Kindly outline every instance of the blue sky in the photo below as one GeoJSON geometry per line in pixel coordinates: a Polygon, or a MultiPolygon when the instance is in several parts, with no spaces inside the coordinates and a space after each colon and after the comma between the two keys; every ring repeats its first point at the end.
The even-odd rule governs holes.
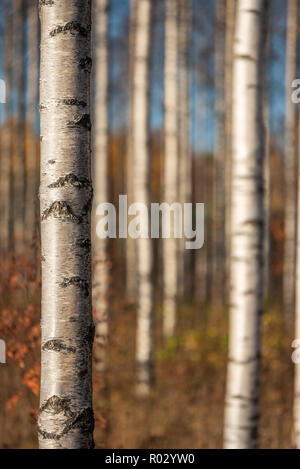
{"type": "MultiPolygon", "coordinates": [[[[192,0],[193,10],[193,27],[190,34],[189,69],[190,113],[191,118],[190,139],[194,147],[203,151],[212,151],[213,145],[215,124],[214,111],[214,97],[213,74],[214,58],[213,54],[214,40],[214,18],[215,0],[192,0]]],[[[110,80],[110,104],[109,111],[111,128],[115,130],[125,128],[128,122],[128,89],[127,76],[129,64],[128,45],[128,38],[130,7],[130,0],[111,0],[109,20],[110,80]]],[[[272,0],[270,11],[270,54],[267,67],[268,79],[268,97],[271,131],[283,139],[283,128],[285,104],[285,44],[286,0],[272,0]]],[[[153,24],[151,44],[150,90],[150,126],[153,131],[161,128],[163,124],[163,92],[164,84],[163,73],[164,51],[164,10],[162,0],[160,0],[153,24]]],[[[3,75],[3,1],[0,5],[0,79],[3,75]]],[[[0,104],[0,121],[3,121],[3,115],[4,106],[0,104]]]]}
{"type": "MultiPolygon", "coordinates": [[[[215,0],[192,0],[193,10],[193,29],[190,36],[190,67],[189,71],[190,111],[191,120],[190,139],[194,147],[203,151],[212,151],[215,131],[213,71],[214,67],[214,58],[213,54],[214,34],[215,0]],[[208,77],[199,80],[198,68],[202,69],[202,74],[208,77]],[[210,48],[210,54],[204,53],[210,48]]],[[[286,0],[271,0],[270,5],[269,17],[270,37],[270,52],[267,66],[268,98],[271,131],[284,139],[283,128],[285,105],[285,42],[286,0]]],[[[128,97],[124,89],[124,97],[120,100],[120,94],[117,90],[122,79],[122,67],[117,59],[121,56],[128,61],[127,44],[122,38],[124,31],[128,31],[129,13],[129,0],[113,0],[110,15],[111,65],[112,87],[111,122],[113,127],[117,128],[126,125],[128,116],[119,110],[128,97]]],[[[150,112],[150,127],[154,130],[160,129],[163,124],[163,46],[164,40],[163,9],[162,7],[161,16],[154,21],[151,49],[152,53],[151,59],[150,92],[151,107],[150,112]]]]}

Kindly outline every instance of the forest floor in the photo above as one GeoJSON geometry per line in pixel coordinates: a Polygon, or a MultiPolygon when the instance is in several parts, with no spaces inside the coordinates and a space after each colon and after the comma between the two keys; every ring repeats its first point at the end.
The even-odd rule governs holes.
{"type": "MultiPolygon", "coordinates": [[[[134,385],[135,371],[134,361],[135,315],[131,308],[120,309],[113,321],[112,336],[109,353],[110,368],[105,378],[106,384],[104,388],[103,378],[94,373],[95,390],[94,401],[96,420],[95,437],[96,447],[127,448],[220,448],[222,444],[222,428],[227,350],[227,320],[225,312],[217,309],[207,315],[210,321],[196,320],[193,306],[183,306],[180,311],[181,315],[177,336],[165,344],[159,334],[159,319],[157,325],[155,363],[154,373],[155,379],[153,391],[148,398],[136,398],[134,385]]],[[[291,341],[285,338],[283,321],[278,311],[271,307],[263,316],[263,340],[261,384],[260,448],[291,448],[293,369],[291,358],[291,341]]],[[[38,404],[38,391],[32,383],[26,391],[22,391],[27,371],[9,359],[7,365],[1,365],[1,404],[0,448],[36,448],[36,411],[38,404]]]]}
{"type": "MultiPolygon", "coordinates": [[[[96,430],[96,442],[100,448],[101,443],[114,448],[221,448],[228,337],[227,330],[227,313],[217,308],[199,311],[198,319],[194,306],[182,305],[180,312],[180,320],[177,336],[165,344],[159,333],[160,328],[159,311],[157,325],[155,363],[155,383],[153,391],[147,399],[137,399],[134,392],[134,321],[131,311],[121,315],[118,321],[113,322],[119,326],[113,330],[112,356],[109,380],[109,425],[107,429],[106,441],[101,439],[104,434],[96,430]]],[[[263,314],[263,344],[262,353],[260,418],[260,448],[291,448],[292,427],[293,365],[291,359],[291,340],[286,336],[284,324],[281,314],[275,307],[271,307],[263,314]]]]}
{"type": "MultiPolygon", "coordinates": [[[[199,307],[187,303],[180,306],[177,332],[175,337],[165,342],[161,334],[162,314],[158,307],[156,313],[155,326],[154,385],[151,394],[146,398],[137,398],[135,394],[135,340],[136,318],[134,307],[114,295],[110,324],[111,332],[108,354],[108,371],[105,377],[94,372],[95,441],[97,448],[221,448],[228,337],[228,313],[222,308],[205,306],[199,307]]],[[[37,448],[36,425],[39,389],[40,319],[40,278],[30,273],[34,270],[29,258],[21,261],[3,263],[0,275],[0,338],[7,340],[7,364],[0,364],[0,448],[37,448]]],[[[292,448],[292,431],[293,365],[291,359],[293,337],[286,332],[281,311],[277,305],[267,305],[262,318],[263,345],[262,349],[260,443],[260,448],[292,448]]]]}

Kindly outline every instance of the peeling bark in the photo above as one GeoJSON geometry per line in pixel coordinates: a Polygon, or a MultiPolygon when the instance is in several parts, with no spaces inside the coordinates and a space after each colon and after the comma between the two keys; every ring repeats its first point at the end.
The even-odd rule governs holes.
{"type": "Polygon", "coordinates": [[[90,212],[92,197],[90,166],[90,123],[89,112],[90,76],[89,69],[80,66],[81,61],[90,56],[90,0],[71,0],[67,2],[53,1],[39,1],[41,24],[41,174],[40,195],[42,258],[42,366],[40,404],[38,427],[40,448],[93,448],[93,424],[91,366],[93,334],[94,329],[91,312],[90,212]]]}

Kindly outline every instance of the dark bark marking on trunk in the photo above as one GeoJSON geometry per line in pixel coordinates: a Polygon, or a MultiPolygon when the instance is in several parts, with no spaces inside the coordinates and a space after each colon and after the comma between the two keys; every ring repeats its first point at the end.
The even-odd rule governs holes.
{"type": "Polygon", "coordinates": [[[75,115],[73,120],[67,122],[67,127],[69,128],[73,128],[77,129],[81,127],[88,130],[89,132],[91,129],[91,124],[90,115],[88,114],[78,114],[76,115],[75,115]]]}
{"type": "Polygon", "coordinates": [[[39,412],[41,413],[45,411],[50,412],[54,414],[62,413],[66,416],[69,417],[73,416],[73,412],[71,411],[70,406],[71,399],[66,397],[67,398],[61,398],[55,395],[53,395],[40,407],[39,412]]]}
{"type": "Polygon", "coordinates": [[[61,103],[68,106],[75,106],[86,107],[87,105],[87,103],[83,101],[79,100],[75,98],[66,98],[62,100],[61,103]]]}
{"type": "Polygon", "coordinates": [[[76,276],[75,277],[65,278],[64,279],[59,285],[63,288],[66,288],[70,286],[74,286],[82,290],[84,294],[85,297],[88,297],[90,292],[89,286],[89,282],[76,276]]]}
{"type": "Polygon", "coordinates": [[[86,186],[89,190],[93,189],[90,181],[86,178],[81,178],[76,176],[75,174],[70,173],[66,175],[61,177],[56,181],[48,186],[48,188],[58,188],[70,185],[70,186],[75,187],[79,188],[77,189],[86,188],[86,186]]]}
{"type": "Polygon", "coordinates": [[[74,214],[71,208],[66,202],[62,201],[56,201],[52,203],[50,207],[44,210],[41,217],[41,221],[44,221],[50,218],[57,218],[62,220],[63,221],[70,221],[74,223],[79,224],[82,222],[82,217],[79,217],[74,214]]]}
{"type": "Polygon", "coordinates": [[[89,252],[91,247],[91,240],[88,238],[82,238],[76,242],[76,246],[77,246],[86,250],[89,252]]]}
{"type": "MultiPolygon", "coordinates": [[[[92,408],[86,408],[81,410],[77,412],[72,412],[69,407],[67,408],[70,413],[70,417],[67,421],[61,433],[49,432],[44,431],[39,425],[37,429],[39,434],[45,439],[58,440],[68,433],[73,429],[80,428],[88,434],[92,434],[94,427],[94,416],[92,408]]],[[[58,408],[53,410],[55,415],[61,412],[65,415],[65,410],[63,407],[67,402],[67,407],[68,405],[69,399],[64,400],[53,396],[54,400],[58,398],[58,408]]],[[[94,442],[91,438],[90,446],[91,450],[94,446],[94,442]]],[[[47,411],[48,410],[42,407],[39,412],[47,411]]]]}
{"type": "Polygon", "coordinates": [[[39,7],[46,6],[53,6],[55,4],[54,0],[39,0],[39,7]]]}
{"type": "Polygon", "coordinates": [[[76,348],[71,346],[67,346],[61,339],[52,339],[48,341],[42,346],[43,351],[44,350],[50,350],[58,352],[64,351],[70,353],[74,353],[76,352],[76,348]]]}
{"type": "Polygon", "coordinates": [[[53,37],[59,34],[65,34],[69,33],[73,35],[77,33],[82,36],[87,38],[90,32],[90,27],[86,28],[81,25],[80,23],[72,21],[70,21],[64,25],[60,25],[58,26],[49,33],[50,37],[53,37]]]}
{"type": "Polygon", "coordinates": [[[91,57],[85,56],[87,57],[82,58],[79,63],[79,67],[84,71],[91,72],[92,65],[92,61],[91,57]]]}

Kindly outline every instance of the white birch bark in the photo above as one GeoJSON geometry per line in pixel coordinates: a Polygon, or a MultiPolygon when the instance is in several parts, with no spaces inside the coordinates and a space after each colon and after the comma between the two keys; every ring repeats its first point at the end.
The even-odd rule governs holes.
{"type": "Polygon", "coordinates": [[[38,428],[40,448],[92,448],[94,423],[92,405],[91,360],[94,329],[91,312],[90,212],[92,198],[92,190],[90,169],[90,75],[91,61],[90,38],[91,21],[90,16],[91,2],[87,0],[70,0],[66,2],[55,0],[40,0],[41,36],[40,106],[41,114],[41,177],[40,192],[42,259],[42,362],[40,402],[38,428]]]}
{"type": "MultiPolygon", "coordinates": [[[[149,146],[148,123],[149,106],[148,99],[149,73],[149,49],[151,14],[151,0],[138,0],[136,7],[136,22],[134,67],[133,74],[133,127],[132,134],[134,193],[135,202],[142,203],[150,207],[150,151],[149,146]]],[[[137,320],[136,343],[137,381],[137,394],[142,395],[148,394],[151,386],[152,360],[152,337],[153,293],[152,280],[153,250],[151,237],[136,239],[137,273],[137,320]]],[[[145,213],[146,221],[148,223],[148,215],[145,213]]]]}
{"type": "MultiPolygon", "coordinates": [[[[95,210],[99,204],[109,202],[108,146],[108,46],[107,42],[108,24],[108,0],[93,0],[93,67],[94,109],[93,130],[92,134],[93,138],[93,173],[94,189],[93,212],[92,221],[96,222],[95,210]]],[[[107,346],[108,336],[108,316],[109,308],[108,302],[109,272],[108,239],[98,239],[96,232],[96,228],[94,225],[93,230],[93,249],[94,261],[93,284],[93,303],[95,314],[95,339],[94,348],[95,366],[98,371],[103,371],[106,366],[105,350],[107,346]]]]}
{"type": "MultiPolygon", "coordinates": [[[[178,191],[178,145],[177,134],[178,130],[177,119],[178,104],[177,95],[177,76],[178,54],[177,5],[177,0],[166,0],[165,39],[165,115],[165,149],[164,172],[164,202],[171,204],[177,201],[178,191]]],[[[165,337],[169,337],[174,334],[176,322],[176,310],[178,271],[177,248],[177,240],[172,238],[163,240],[163,330],[165,337]]]]}
{"type": "Polygon", "coordinates": [[[238,0],[234,48],[233,91],[233,155],[232,166],[231,257],[230,328],[229,358],[225,410],[224,447],[235,449],[255,448],[257,444],[260,347],[260,318],[262,307],[263,263],[263,218],[264,214],[263,193],[263,163],[264,147],[262,105],[262,76],[263,24],[265,4],[264,0],[238,0]]]}
{"type": "Polygon", "coordinates": [[[291,99],[291,89],[292,82],[296,77],[296,58],[297,36],[298,0],[288,0],[287,21],[286,54],[286,107],[285,142],[285,231],[284,254],[283,298],[285,315],[288,326],[292,327],[294,313],[295,301],[294,291],[295,287],[295,262],[296,240],[296,144],[295,140],[296,120],[296,108],[291,99]]]}
{"type": "MultiPolygon", "coordinates": [[[[298,149],[298,192],[297,199],[298,197],[297,216],[297,233],[296,256],[296,270],[295,309],[295,339],[299,341],[300,335],[300,146],[298,149]]],[[[294,445],[298,450],[300,447],[300,363],[295,363],[294,388],[294,429],[293,433],[294,445]]],[[[298,140],[300,137],[300,120],[298,116],[298,140]]]]}

